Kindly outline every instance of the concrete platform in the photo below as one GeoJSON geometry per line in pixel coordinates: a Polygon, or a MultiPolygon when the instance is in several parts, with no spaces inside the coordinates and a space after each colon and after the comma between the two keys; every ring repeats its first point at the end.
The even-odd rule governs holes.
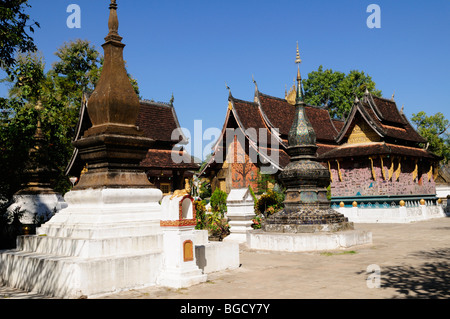
{"type": "Polygon", "coordinates": [[[332,232],[302,233],[283,233],[265,232],[261,230],[247,232],[247,246],[251,249],[275,251],[300,252],[305,251],[317,251],[330,250],[345,249],[353,246],[360,245],[372,244],[372,233],[367,231],[355,230],[332,232]]]}
{"type": "MultiPolygon", "coordinates": [[[[253,250],[240,244],[240,268],[217,272],[209,274],[207,282],[184,289],[171,289],[156,286],[103,296],[102,299],[221,299],[225,299],[231,303],[238,299],[282,299],[408,299],[415,298],[430,299],[434,298],[449,299],[450,274],[450,217],[403,224],[355,224],[355,228],[372,232],[373,244],[353,247],[345,250],[318,252],[277,252],[253,250]],[[381,280],[379,288],[369,288],[366,283],[370,274],[367,270],[369,265],[379,265],[381,280]]],[[[0,299],[6,300],[13,299],[45,299],[49,297],[2,286],[0,290],[0,299]]],[[[296,311],[293,303],[289,310],[296,311]]]]}

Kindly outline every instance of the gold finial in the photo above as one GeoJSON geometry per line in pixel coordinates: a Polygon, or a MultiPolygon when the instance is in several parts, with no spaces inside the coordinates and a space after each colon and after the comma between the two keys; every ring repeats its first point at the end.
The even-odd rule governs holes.
{"type": "Polygon", "coordinates": [[[303,97],[302,86],[301,82],[302,82],[300,71],[300,64],[302,61],[300,57],[298,44],[298,40],[297,43],[297,47],[296,58],[295,62],[298,66],[297,81],[296,103],[299,103],[303,101],[303,97]]]}
{"type": "Polygon", "coordinates": [[[296,64],[300,64],[302,61],[300,57],[298,42],[297,43],[297,47],[296,58],[295,62],[296,64]]]}

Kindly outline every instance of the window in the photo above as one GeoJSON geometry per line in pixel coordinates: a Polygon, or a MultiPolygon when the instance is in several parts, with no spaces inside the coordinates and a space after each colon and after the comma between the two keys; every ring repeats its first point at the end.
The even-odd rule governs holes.
{"type": "Polygon", "coordinates": [[[160,189],[163,193],[165,195],[169,194],[171,189],[171,187],[170,183],[161,183],[160,185],[160,189]]]}

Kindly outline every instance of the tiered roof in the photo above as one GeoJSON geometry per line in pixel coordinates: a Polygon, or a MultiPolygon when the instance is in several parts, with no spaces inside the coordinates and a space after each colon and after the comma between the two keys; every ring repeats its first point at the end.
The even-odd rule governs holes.
{"type": "MultiPolygon", "coordinates": [[[[362,100],[356,100],[348,118],[344,121],[331,118],[326,108],[308,105],[305,106],[306,113],[316,134],[318,148],[317,153],[319,160],[326,160],[351,157],[379,155],[397,155],[435,160],[440,160],[437,156],[422,147],[426,141],[412,126],[402,111],[399,111],[394,100],[374,96],[367,91],[362,100]],[[375,141],[349,144],[348,140],[356,125],[362,124],[369,128],[376,137],[375,141]]],[[[214,155],[223,150],[224,145],[225,129],[237,126],[244,131],[249,128],[255,128],[257,133],[259,128],[267,128],[270,133],[274,134],[280,144],[279,153],[279,167],[280,171],[290,162],[286,151],[288,144],[288,136],[294,117],[295,106],[288,102],[288,100],[261,93],[256,86],[255,93],[255,98],[253,102],[245,101],[234,98],[230,92],[229,99],[229,107],[221,136],[215,145],[213,155],[204,169],[214,164],[214,155]],[[276,135],[274,129],[279,129],[276,135]]],[[[258,151],[258,135],[250,134],[245,137],[250,141],[249,145],[258,151]]],[[[271,148],[270,141],[271,135],[267,137],[269,150],[271,148]]]]}
{"type": "MultiPolygon", "coordinates": [[[[199,164],[195,163],[189,154],[182,149],[173,149],[176,144],[182,145],[187,144],[187,140],[182,131],[175,110],[173,106],[165,103],[141,100],[139,112],[136,124],[143,132],[145,137],[151,138],[155,143],[155,148],[150,149],[147,154],[145,159],[141,162],[141,166],[149,170],[153,169],[198,170],[199,164]],[[180,158],[180,156],[184,159],[180,163],[174,162],[172,158],[180,158]],[[177,135],[171,133],[177,130],[177,135]]],[[[81,139],[86,131],[92,126],[87,110],[88,106],[88,97],[86,94],[83,99],[76,131],[75,141],[81,139]]],[[[78,153],[78,149],[75,148],[71,159],[66,169],[66,175],[72,175],[77,176],[81,171],[85,164],[81,160],[78,153]]]]}
{"type": "Polygon", "coordinates": [[[341,146],[321,155],[321,159],[327,159],[374,155],[401,155],[411,157],[418,157],[438,160],[438,157],[425,149],[420,145],[427,142],[412,126],[402,111],[399,111],[394,100],[377,97],[366,91],[362,100],[355,100],[349,116],[336,138],[336,142],[341,146]],[[366,127],[366,131],[372,134],[378,139],[371,142],[349,143],[349,138],[353,131],[356,125],[361,125],[362,122],[366,127]]]}

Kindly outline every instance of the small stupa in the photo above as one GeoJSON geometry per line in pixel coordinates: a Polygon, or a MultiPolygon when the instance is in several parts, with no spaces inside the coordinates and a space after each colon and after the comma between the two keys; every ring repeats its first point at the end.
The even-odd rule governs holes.
{"type": "Polygon", "coordinates": [[[327,187],[330,183],[330,171],[317,161],[316,153],[317,149],[315,132],[307,116],[305,109],[305,103],[303,98],[302,81],[300,70],[301,60],[297,43],[296,65],[298,65],[296,97],[295,102],[295,117],[291,128],[289,132],[287,153],[290,157],[290,162],[285,168],[279,178],[286,188],[285,209],[266,219],[263,225],[264,231],[273,232],[292,233],[348,230],[354,228],[345,216],[331,208],[331,202],[327,197],[327,187]]]}
{"type": "Polygon", "coordinates": [[[330,183],[330,174],[327,168],[317,161],[316,152],[317,148],[315,132],[306,114],[300,69],[301,60],[297,43],[297,56],[295,61],[298,66],[297,77],[297,84],[295,100],[295,116],[288,137],[288,146],[287,151],[291,161],[280,174],[279,178],[286,188],[286,195],[284,203],[284,209],[265,219],[260,230],[254,230],[247,233],[247,246],[252,249],[263,250],[299,252],[300,251],[312,251],[341,249],[357,245],[368,244],[372,243],[372,236],[370,232],[354,230],[354,225],[342,214],[331,208],[331,202],[327,197],[327,187],[330,183]]]}
{"type": "Polygon", "coordinates": [[[48,144],[42,130],[41,112],[43,108],[41,100],[35,104],[35,109],[38,114],[36,130],[33,138],[34,142],[28,153],[28,158],[23,173],[25,182],[22,188],[13,195],[13,204],[8,207],[8,211],[12,212],[18,209],[23,212],[20,218],[23,227],[23,231],[26,235],[34,233],[36,224],[47,221],[58,211],[66,206],[61,194],[57,193],[52,187],[54,181],[57,173],[56,169],[51,167],[48,162],[48,144]]]}

